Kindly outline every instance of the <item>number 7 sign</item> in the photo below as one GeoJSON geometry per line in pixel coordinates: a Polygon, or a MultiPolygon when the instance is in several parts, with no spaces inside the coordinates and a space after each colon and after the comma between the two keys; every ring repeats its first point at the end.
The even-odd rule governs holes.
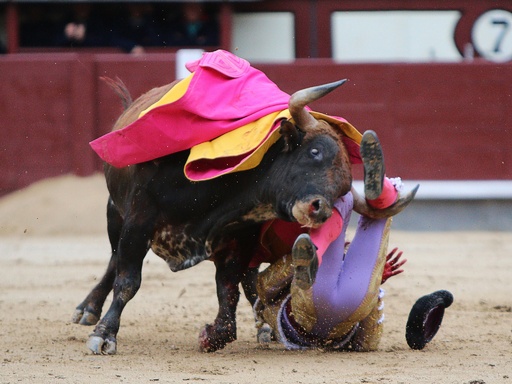
{"type": "Polygon", "coordinates": [[[491,61],[502,62],[512,60],[512,13],[504,10],[491,10],[482,14],[475,22],[472,29],[472,39],[475,50],[483,57],[491,61]]]}

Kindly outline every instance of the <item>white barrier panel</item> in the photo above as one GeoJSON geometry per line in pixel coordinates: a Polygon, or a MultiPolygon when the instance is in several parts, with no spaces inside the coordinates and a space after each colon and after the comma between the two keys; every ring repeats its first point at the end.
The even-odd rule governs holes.
{"type": "MultiPolygon", "coordinates": [[[[416,195],[415,199],[420,200],[505,200],[512,199],[512,180],[465,180],[461,181],[429,180],[402,180],[405,186],[404,190],[408,191],[418,184],[421,185],[416,195]]],[[[358,192],[362,193],[364,189],[363,181],[354,181],[353,185],[358,192]]]]}
{"type": "Polygon", "coordinates": [[[188,76],[191,73],[186,69],[185,64],[188,62],[197,60],[201,58],[205,50],[199,49],[181,49],[176,52],[176,79],[182,79],[188,76]]]}

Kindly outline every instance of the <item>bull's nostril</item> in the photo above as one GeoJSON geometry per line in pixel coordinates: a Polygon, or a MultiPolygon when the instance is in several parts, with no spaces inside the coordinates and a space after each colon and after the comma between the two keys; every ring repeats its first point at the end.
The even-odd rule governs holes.
{"type": "Polygon", "coordinates": [[[321,206],[321,202],[320,200],[316,200],[311,203],[312,211],[314,212],[318,212],[320,210],[321,206]]]}

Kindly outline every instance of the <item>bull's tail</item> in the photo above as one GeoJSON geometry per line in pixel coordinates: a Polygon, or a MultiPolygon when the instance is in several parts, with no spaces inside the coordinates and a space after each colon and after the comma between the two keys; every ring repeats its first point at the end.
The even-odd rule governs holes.
{"type": "Polygon", "coordinates": [[[118,76],[114,79],[107,77],[100,77],[100,79],[106,83],[120,98],[124,109],[126,110],[131,105],[133,101],[131,96],[126,86],[122,80],[118,76]]]}

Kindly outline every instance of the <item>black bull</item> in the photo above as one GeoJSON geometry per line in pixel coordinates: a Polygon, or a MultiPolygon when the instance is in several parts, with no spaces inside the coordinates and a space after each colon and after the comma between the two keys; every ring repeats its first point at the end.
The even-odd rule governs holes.
{"type": "MultiPolygon", "coordinates": [[[[200,350],[209,352],[217,350],[236,339],[236,309],[240,294],[239,287],[241,282],[250,301],[254,301],[248,264],[257,241],[260,225],[265,221],[276,217],[311,227],[320,226],[331,214],[334,199],[352,190],[351,166],[338,129],[323,121],[317,121],[305,110],[305,105],[321,97],[343,83],[342,81],[300,91],[291,96],[289,108],[295,124],[283,120],[280,131],[282,136],[269,150],[256,168],[197,183],[190,182],[182,172],[189,151],[181,152],[147,162],[124,168],[116,168],[106,164],[105,172],[108,189],[110,194],[107,208],[108,232],[112,253],[106,273],[76,310],[72,321],[85,325],[97,324],[86,345],[95,353],[114,354],[117,348],[116,338],[120,325],[120,316],[127,302],[134,297],[140,286],[143,260],[150,248],[159,256],[167,261],[172,270],[184,269],[206,259],[212,260],[216,267],[216,282],[219,310],[213,324],[207,324],[200,333],[199,342],[200,350]],[[113,288],[113,302],[104,316],[99,320],[106,297],[113,288]]],[[[173,84],[152,90],[132,103],[128,92],[122,83],[110,81],[112,87],[120,94],[127,108],[113,128],[120,129],[135,120],[140,112],[159,99],[173,84]]],[[[368,214],[368,208],[363,199],[356,199],[356,211],[368,214]]]]}

